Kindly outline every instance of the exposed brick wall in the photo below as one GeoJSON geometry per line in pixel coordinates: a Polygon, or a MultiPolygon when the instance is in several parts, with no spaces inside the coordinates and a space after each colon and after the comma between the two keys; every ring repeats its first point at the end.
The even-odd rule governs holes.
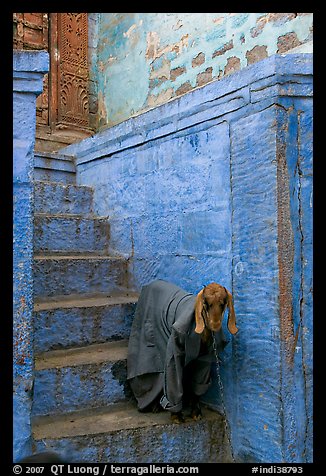
{"type": "Polygon", "coordinates": [[[13,13],[13,49],[48,49],[48,13],[13,13]]]}
{"type": "Polygon", "coordinates": [[[211,81],[219,79],[276,53],[282,53],[312,40],[313,13],[118,13],[101,13],[98,20],[98,60],[92,71],[95,82],[98,77],[98,96],[100,103],[100,126],[104,127],[118,123],[134,115],[186,93],[211,81]]]}
{"type": "MultiPolygon", "coordinates": [[[[13,49],[26,50],[48,50],[49,44],[48,34],[49,32],[48,13],[13,13],[13,49]]],[[[43,92],[38,97],[36,103],[36,116],[37,124],[48,125],[48,89],[49,85],[48,78],[48,74],[45,74],[43,82],[43,92]]]]}

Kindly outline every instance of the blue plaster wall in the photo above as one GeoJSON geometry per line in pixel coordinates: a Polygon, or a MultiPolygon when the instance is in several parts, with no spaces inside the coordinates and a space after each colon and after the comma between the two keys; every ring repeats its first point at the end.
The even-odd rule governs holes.
{"type": "Polygon", "coordinates": [[[36,96],[42,92],[43,84],[43,74],[48,71],[48,56],[47,52],[23,51],[15,51],[13,57],[13,207],[13,355],[13,379],[14,383],[13,394],[14,440],[14,460],[19,459],[31,453],[31,427],[30,422],[33,384],[33,333],[32,324],[33,302],[33,282],[32,269],[33,247],[33,151],[35,139],[36,107],[36,96]]]}
{"type": "Polygon", "coordinates": [[[311,101],[300,97],[291,99],[285,97],[281,103],[288,112],[281,108],[278,113],[279,130],[278,139],[278,148],[285,164],[278,167],[278,176],[282,175],[281,167],[284,167],[284,176],[279,181],[283,187],[287,185],[287,198],[279,195],[278,200],[286,217],[283,223],[279,223],[283,244],[285,251],[279,253],[284,268],[282,282],[285,288],[284,293],[288,302],[288,310],[281,315],[281,324],[280,328],[282,356],[282,399],[284,403],[284,437],[286,444],[284,450],[285,459],[295,461],[298,457],[312,459],[312,362],[312,297],[313,289],[312,276],[313,272],[312,233],[312,203],[313,193],[312,170],[312,112],[311,101]],[[291,222],[291,235],[287,232],[288,222],[291,222]],[[292,314],[290,323],[287,314],[292,314]],[[293,441],[298,442],[294,446],[293,441]]]}
{"type": "Polygon", "coordinates": [[[137,288],[158,276],[175,282],[194,293],[213,276],[230,286],[230,213],[229,154],[228,125],[223,123],[204,131],[198,131],[194,128],[168,139],[161,138],[140,147],[115,154],[111,157],[80,168],[80,176],[83,183],[96,183],[95,198],[97,213],[103,216],[104,211],[109,212],[111,229],[110,248],[133,258],[130,271],[133,281],[133,286],[137,288]]]}
{"type": "MultiPolygon", "coordinates": [[[[218,281],[231,290],[240,331],[233,337],[225,330],[230,342],[222,354],[221,375],[224,387],[225,406],[232,434],[233,453],[238,462],[297,462],[312,461],[312,226],[312,59],[310,54],[284,56],[275,55],[217,82],[209,84],[186,95],[67,148],[76,158],[78,183],[94,187],[94,203],[96,214],[111,217],[111,250],[129,257],[130,282],[136,289],[156,278],[164,278],[194,293],[207,282],[218,281]]],[[[204,400],[219,411],[222,407],[215,375],[214,383],[204,400]]]]}

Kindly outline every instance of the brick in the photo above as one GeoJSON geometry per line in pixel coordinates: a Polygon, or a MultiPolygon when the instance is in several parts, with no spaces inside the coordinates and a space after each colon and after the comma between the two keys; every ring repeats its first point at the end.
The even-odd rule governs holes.
{"type": "Polygon", "coordinates": [[[299,40],[295,32],[291,32],[286,34],[279,37],[277,43],[277,53],[283,53],[293,48],[301,45],[302,44],[299,40]]]}
{"type": "Polygon", "coordinates": [[[268,55],[267,50],[267,46],[258,46],[258,45],[246,52],[247,64],[249,65],[261,60],[267,57],[268,55]]]}
{"type": "Polygon", "coordinates": [[[231,50],[232,49],[234,45],[233,44],[233,40],[230,40],[230,41],[226,43],[221,47],[214,51],[213,55],[212,53],[212,58],[214,58],[218,56],[222,55],[229,50],[231,50]]]}
{"type": "Polygon", "coordinates": [[[256,38],[261,32],[262,31],[262,27],[254,27],[250,29],[250,33],[252,38],[256,38]]]}
{"type": "Polygon", "coordinates": [[[288,21],[293,20],[298,15],[295,13],[269,13],[268,16],[268,22],[274,23],[276,27],[277,26],[281,25],[288,21]]]}
{"type": "Polygon", "coordinates": [[[240,70],[240,60],[238,57],[234,56],[233,56],[229,58],[228,57],[227,63],[224,69],[224,75],[227,75],[239,70],[240,70]]]}
{"type": "Polygon", "coordinates": [[[267,20],[267,15],[263,15],[263,16],[258,18],[256,22],[256,26],[251,29],[250,32],[251,36],[254,38],[261,34],[261,33],[264,28],[266,23],[267,23],[268,19],[267,20]]]}
{"type": "Polygon", "coordinates": [[[24,20],[36,26],[42,27],[43,25],[43,14],[41,13],[25,13],[24,16],[24,20]]]}
{"type": "Polygon", "coordinates": [[[252,37],[254,38],[260,35],[265,27],[266,23],[272,23],[274,27],[275,26],[279,26],[283,24],[296,18],[297,14],[298,13],[269,13],[259,18],[256,22],[256,26],[251,29],[250,32],[252,37]]]}
{"type": "Polygon", "coordinates": [[[191,85],[190,81],[188,81],[184,83],[175,91],[176,96],[184,94],[189,91],[193,89],[192,85],[191,85]]]}
{"type": "Polygon", "coordinates": [[[201,86],[212,80],[212,67],[210,67],[205,69],[205,71],[198,74],[197,77],[196,82],[196,86],[201,86]]]}
{"type": "Polygon", "coordinates": [[[186,72],[186,68],[184,67],[179,67],[172,69],[170,72],[170,79],[171,81],[175,81],[176,78],[182,74],[186,72]]]}
{"type": "Polygon", "coordinates": [[[205,62],[205,54],[201,52],[200,52],[197,56],[193,58],[192,63],[192,68],[197,67],[201,65],[205,62]]]}

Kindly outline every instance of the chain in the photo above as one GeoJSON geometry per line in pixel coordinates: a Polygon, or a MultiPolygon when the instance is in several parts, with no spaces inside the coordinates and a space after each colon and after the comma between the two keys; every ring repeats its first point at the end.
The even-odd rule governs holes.
{"type": "Polygon", "coordinates": [[[228,424],[226,410],[224,401],[225,401],[224,395],[224,391],[222,382],[220,374],[220,365],[219,361],[220,361],[217,350],[216,340],[215,339],[215,335],[213,331],[211,331],[212,336],[213,348],[216,361],[216,365],[218,386],[220,391],[222,407],[224,419],[224,423],[225,433],[227,437],[229,444],[231,455],[233,462],[235,462],[235,460],[232,447],[230,429],[228,424]]]}

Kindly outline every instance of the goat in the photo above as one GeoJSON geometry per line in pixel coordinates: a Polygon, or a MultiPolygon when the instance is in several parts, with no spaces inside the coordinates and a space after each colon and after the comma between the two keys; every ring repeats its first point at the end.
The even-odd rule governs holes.
{"type": "Polygon", "coordinates": [[[129,340],[127,368],[128,374],[127,378],[138,404],[139,411],[157,411],[164,409],[171,412],[171,418],[174,423],[181,423],[185,421],[182,411],[189,397],[191,416],[195,421],[202,417],[199,399],[207,390],[211,382],[211,364],[215,358],[213,347],[213,332],[216,339],[218,352],[224,349],[226,342],[222,328],[222,323],[225,310],[229,309],[227,326],[231,334],[237,334],[236,320],[231,293],[222,285],[215,283],[208,284],[196,295],[190,294],[171,283],[161,280],[157,280],[142,288],[137,306],[129,340]]]}

